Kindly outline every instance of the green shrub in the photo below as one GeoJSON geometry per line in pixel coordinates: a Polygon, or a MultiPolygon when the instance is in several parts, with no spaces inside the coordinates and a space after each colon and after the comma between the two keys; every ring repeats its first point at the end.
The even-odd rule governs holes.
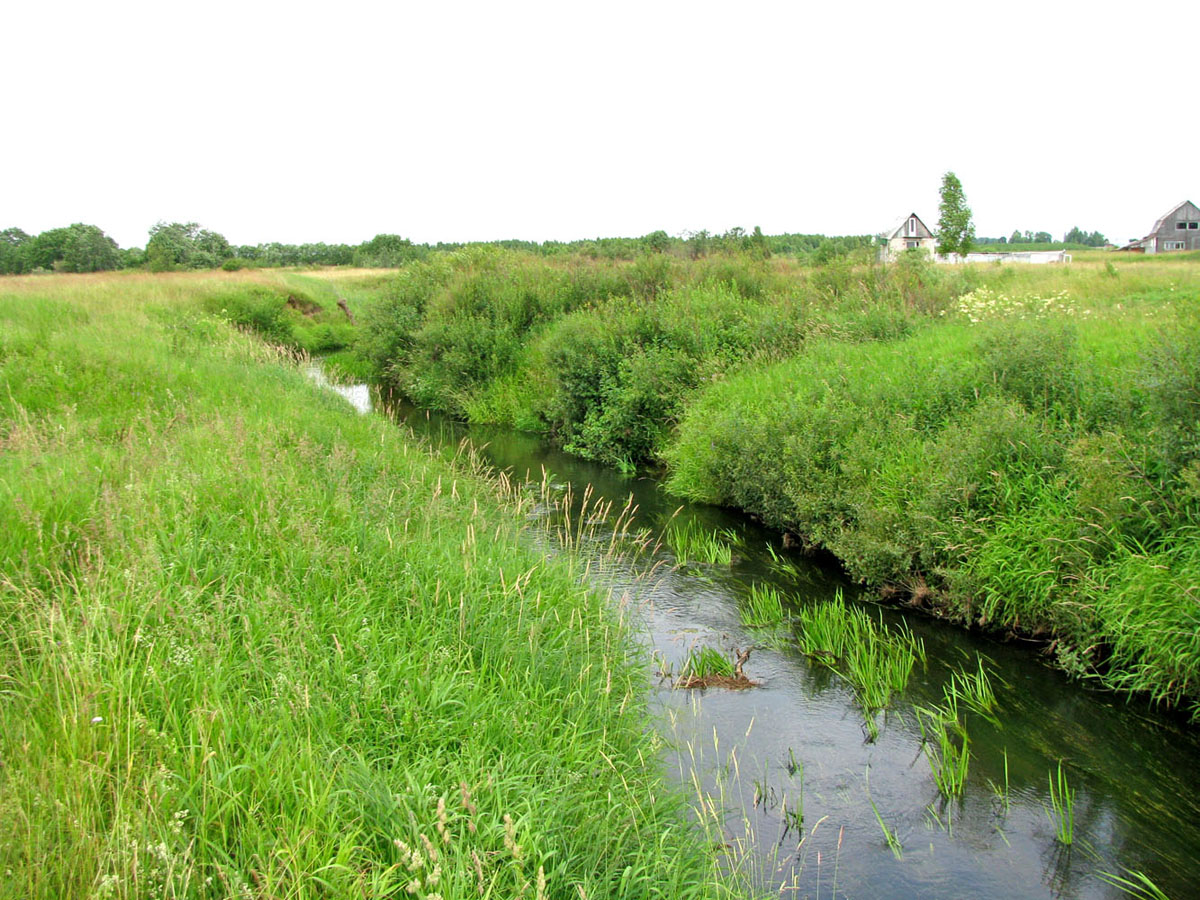
{"type": "Polygon", "coordinates": [[[279,287],[255,284],[243,284],[225,288],[208,296],[206,300],[207,309],[241,327],[252,330],[273,343],[292,343],[293,337],[291,327],[286,317],[288,294],[279,287]]]}
{"type": "Polygon", "coordinates": [[[1030,411],[1067,418],[1073,417],[1079,408],[1078,395],[1079,385],[1077,338],[1074,328],[1063,323],[1028,320],[1016,322],[1009,321],[994,327],[982,338],[979,347],[986,373],[996,385],[1016,399],[1030,411]]]}

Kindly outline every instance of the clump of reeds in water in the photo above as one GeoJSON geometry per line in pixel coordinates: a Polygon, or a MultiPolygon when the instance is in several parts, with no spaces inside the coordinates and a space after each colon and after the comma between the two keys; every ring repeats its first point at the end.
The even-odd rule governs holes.
{"type": "Polygon", "coordinates": [[[779,591],[769,585],[754,584],[739,608],[740,617],[743,624],[750,627],[769,627],[778,625],[783,622],[784,612],[783,599],[779,591]]]}
{"type": "Polygon", "coordinates": [[[959,668],[951,673],[950,679],[943,689],[943,704],[926,707],[917,707],[916,711],[921,725],[926,756],[940,793],[947,799],[962,796],[969,765],[969,739],[964,716],[960,708],[970,710],[996,724],[996,698],[982,658],[977,658],[977,666],[974,672],[959,668]]]}
{"type": "Polygon", "coordinates": [[[917,661],[925,662],[924,644],[905,626],[890,628],[875,620],[863,610],[847,606],[840,589],[832,602],[817,605],[801,611],[799,640],[802,651],[819,663],[830,667],[850,683],[863,710],[870,738],[874,739],[879,733],[874,714],[888,706],[893,694],[903,690],[917,661]]]}
{"type": "Polygon", "coordinates": [[[961,702],[966,707],[992,722],[998,722],[995,715],[996,699],[983,659],[979,656],[975,672],[958,669],[952,672],[950,683],[943,689],[947,704],[953,704],[957,712],[957,704],[961,702]]]}
{"type": "Polygon", "coordinates": [[[684,664],[682,672],[676,683],[676,687],[687,688],[724,687],[734,689],[744,689],[756,685],[743,673],[743,667],[750,655],[751,649],[740,651],[735,649],[733,660],[729,659],[720,651],[712,647],[706,646],[701,648],[692,648],[684,664]]]}
{"type": "Polygon", "coordinates": [[[1064,846],[1070,846],[1073,842],[1074,818],[1074,792],[1069,785],[1060,760],[1056,773],[1050,773],[1048,777],[1049,796],[1050,806],[1047,810],[1047,814],[1055,828],[1055,839],[1064,846]]]}
{"type": "Polygon", "coordinates": [[[869,767],[865,775],[867,798],[887,844],[896,859],[903,859],[903,847],[896,829],[886,823],[870,793],[869,784],[869,767]]]}
{"type": "Polygon", "coordinates": [[[733,544],[737,542],[737,536],[729,529],[712,529],[706,528],[696,521],[690,519],[683,522],[673,521],[668,525],[663,535],[665,543],[674,555],[678,564],[697,563],[727,567],[732,564],[733,552],[733,544]]]}
{"type": "Polygon", "coordinates": [[[943,798],[950,799],[962,796],[968,772],[970,756],[968,732],[962,722],[946,707],[937,706],[929,708],[918,707],[916,711],[921,724],[925,753],[937,788],[943,798]]]}

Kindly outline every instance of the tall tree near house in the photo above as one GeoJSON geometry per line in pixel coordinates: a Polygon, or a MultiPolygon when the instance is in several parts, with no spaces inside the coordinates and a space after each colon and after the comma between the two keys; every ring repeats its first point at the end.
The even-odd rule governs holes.
{"type": "Polygon", "coordinates": [[[973,246],[975,235],[971,211],[966,202],[961,182],[953,172],[947,172],[943,177],[940,195],[937,253],[944,256],[954,255],[965,256],[973,246]]]}

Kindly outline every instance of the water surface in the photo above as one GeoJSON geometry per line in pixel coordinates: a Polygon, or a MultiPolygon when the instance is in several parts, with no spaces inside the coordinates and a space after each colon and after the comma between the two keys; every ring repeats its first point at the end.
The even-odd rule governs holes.
{"type": "MultiPolygon", "coordinates": [[[[678,673],[690,647],[708,645],[727,651],[755,646],[745,672],[760,684],[747,691],[674,689],[671,677],[648,676],[671,770],[683,784],[705,793],[720,810],[726,844],[744,851],[739,865],[759,884],[786,897],[935,898],[1119,897],[1123,892],[1102,880],[1101,873],[1143,872],[1172,898],[1196,896],[1200,875],[1200,802],[1196,791],[1200,744],[1183,720],[1070,680],[1044,664],[1036,644],[996,641],[909,611],[867,604],[837,571],[783,550],[780,535],[730,511],[687,504],[666,495],[654,479],[625,477],[554,450],[536,437],[502,429],[463,426],[397,403],[391,414],[428,441],[456,444],[465,436],[518,479],[572,486],[577,499],[586,484],[620,508],[632,494],[640,525],[659,533],[672,518],[692,518],[737,540],[731,566],[679,565],[664,546],[634,566],[594,566],[592,579],[634,610],[659,670],[678,673]],[[738,604],[753,584],[769,584],[786,593],[793,606],[830,601],[838,589],[892,625],[904,622],[925,644],[929,664],[917,667],[904,693],[879,718],[879,736],[871,741],[851,688],[837,675],[807,659],[787,642],[769,642],[739,621],[738,604]],[[999,703],[999,725],[968,715],[971,761],[964,798],[944,802],[934,784],[914,706],[938,704],[951,670],[974,667],[981,656],[988,662],[999,703]],[[1061,762],[1075,791],[1075,841],[1069,848],[1058,844],[1049,814],[1048,776],[1061,762]],[[903,846],[898,859],[885,840],[881,818],[903,846]]],[[[597,554],[608,544],[598,523],[597,554]]]]}

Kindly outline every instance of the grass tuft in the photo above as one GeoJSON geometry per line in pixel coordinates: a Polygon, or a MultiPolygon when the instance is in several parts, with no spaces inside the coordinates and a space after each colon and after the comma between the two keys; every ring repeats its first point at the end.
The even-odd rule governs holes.
{"type": "Polygon", "coordinates": [[[1056,772],[1048,775],[1049,801],[1050,805],[1047,810],[1047,814],[1055,828],[1055,839],[1064,846],[1070,846],[1074,839],[1074,800],[1075,792],[1071,789],[1060,760],[1056,772]]]}
{"type": "Polygon", "coordinates": [[[742,623],[750,627],[772,627],[782,623],[784,616],[783,598],[777,590],[769,585],[755,583],[741,605],[739,610],[742,623]]]}

